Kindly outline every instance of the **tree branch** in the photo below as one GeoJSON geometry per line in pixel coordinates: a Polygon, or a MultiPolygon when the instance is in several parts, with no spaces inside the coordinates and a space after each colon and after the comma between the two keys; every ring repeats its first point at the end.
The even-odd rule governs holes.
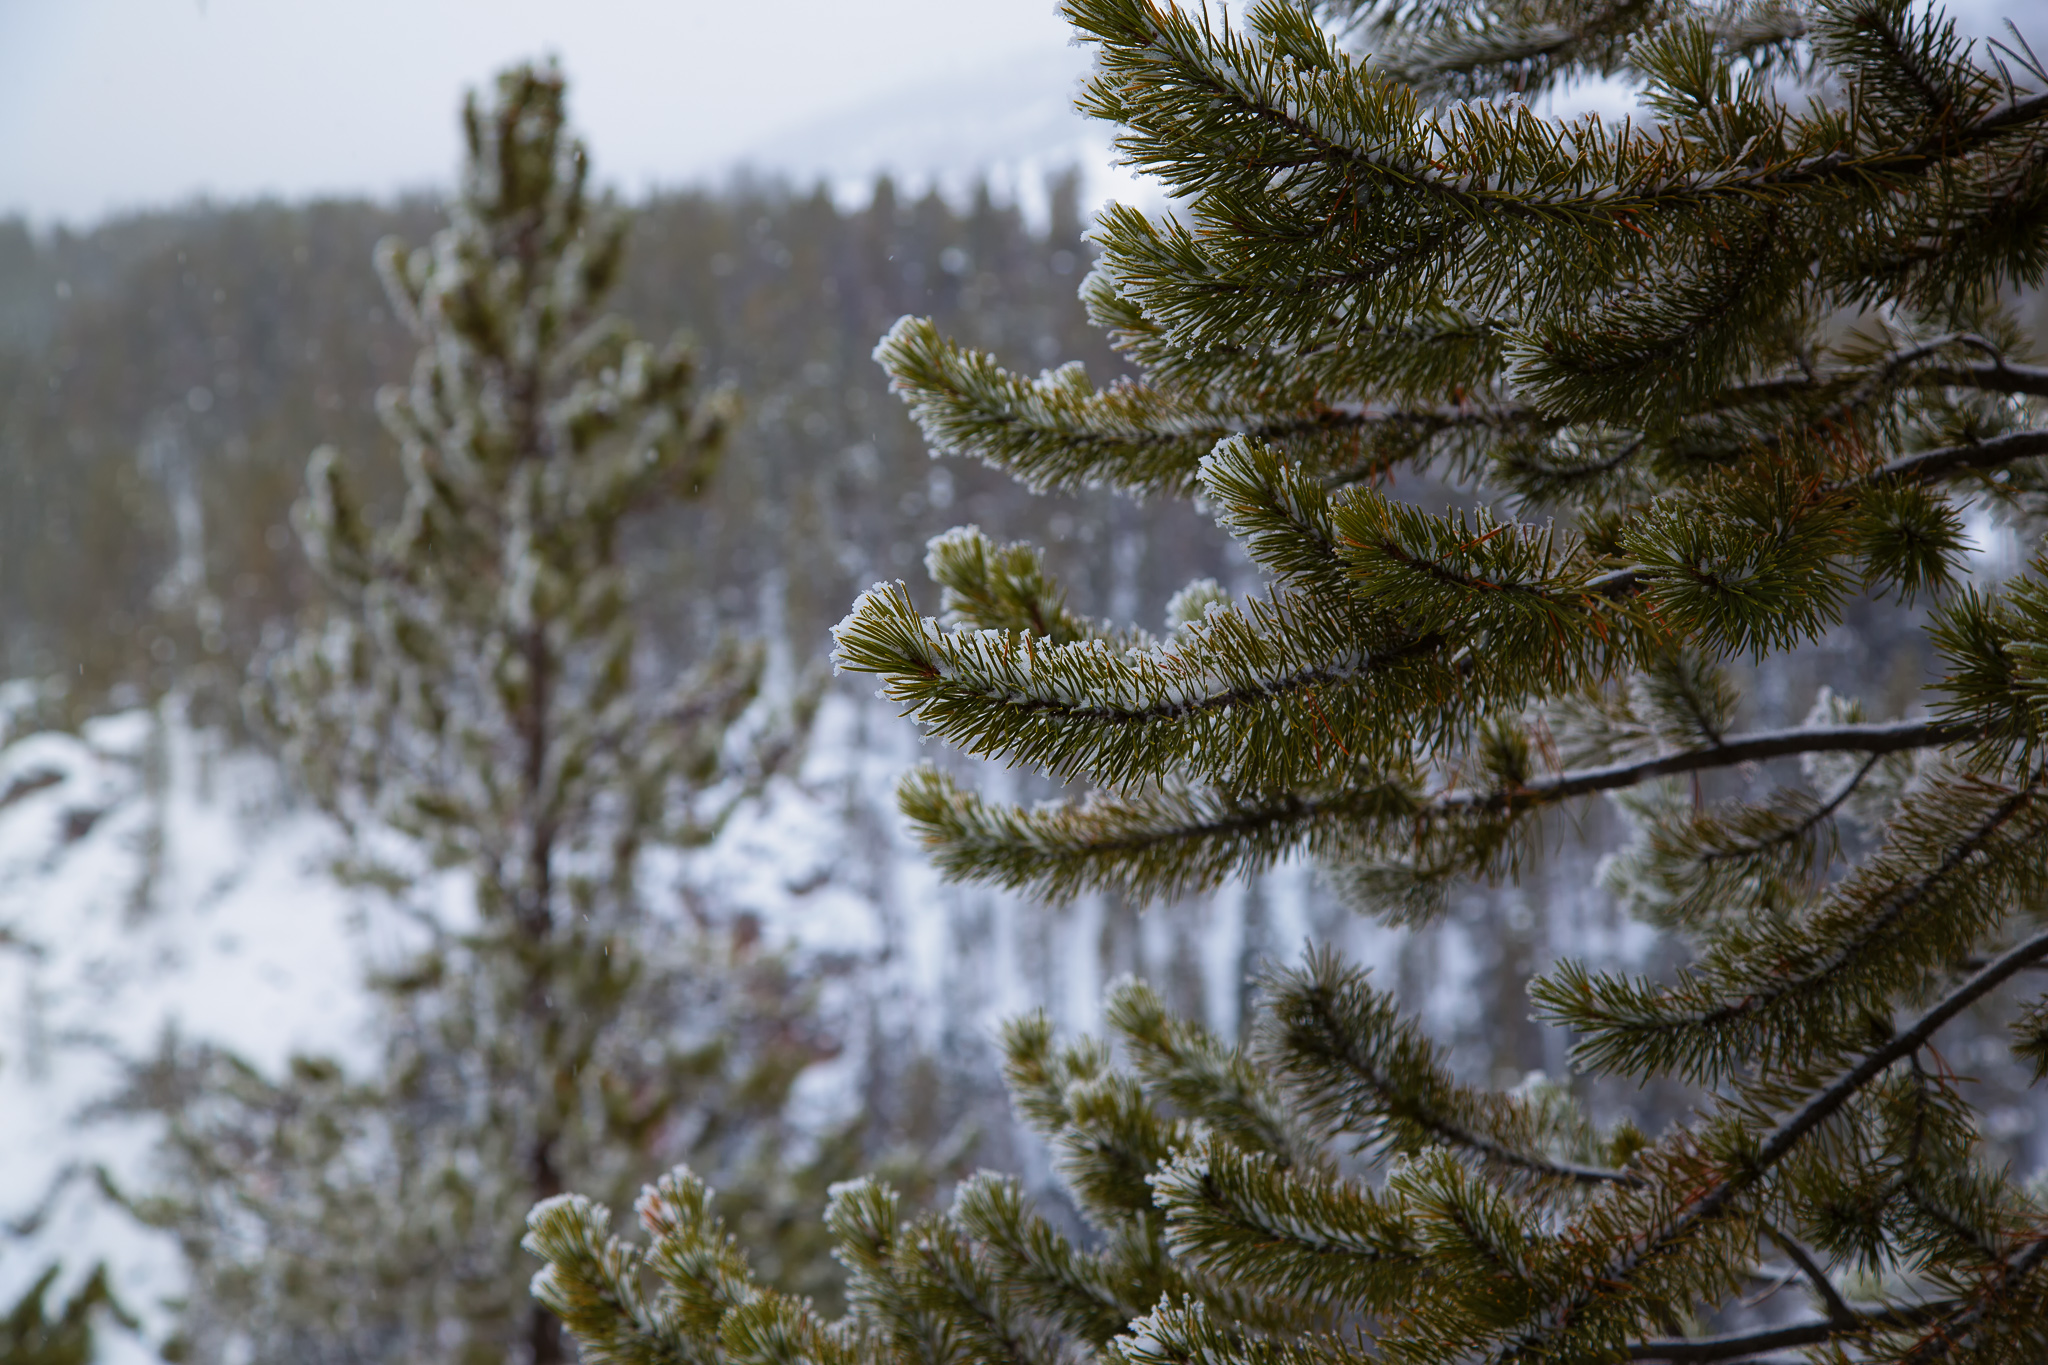
{"type": "Polygon", "coordinates": [[[1863,481],[1873,485],[1891,481],[1910,482],[1927,481],[1965,470],[1990,469],[2020,459],[2048,455],[2048,431],[2031,430],[2012,433],[1984,441],[1927,451],[1897,459],[1871,472],[1863,481]]]}
{"type": "Polygon", "coordinates": [[[1601,791],[1629,787],[1658,777],[1721,768],[1743,763],[1821,752],[1860,752],[1874,756],[1959,742],[1976,734],[1966,727],[1930,721],[1802,727],[1729,736],[1717,745],[1600,767],[1575,770],[1533,780],[1509,790],[1452,789],[1432,798],[1425,810],[1439,812],[1504,810],[1519,804],[1546,803],[1601,791]]]}
{"type": "MultiPolygon", "coordinates": [[[[1942,1026],[2028,965],[2048,956],[2048,931],[2022,942],[1961,984],[1908,1027],[1869,1052],[1764,1134],[1736,1166],[1716,1181],[1693,1192],[1659,1232],[1631,1242],[1630,1249],[1588,1288],[1563,1308],[1565,1317],[1589,1300],[1587,1294],[1609,1292],[1699,1226],[1720,1217],[1741,1192],[1759,1183],[1807,1137],[1892,1065],[1920,1050],[1942,1026]]],[[[1633,1359],[1692,1361],[1733,1359],[1788,1345],[1813,1344],[1837,1333],[1831,1324],[1779,1330],[1819,1332],[1818,1336],[1798,1340],[1774,1339],[1770,1333],[1742,1338],[1658,1343],[1656,1352],[1631,1348],[1633,1359]]]]}
{"type": "MultiPolygon", "coordinates": [[[[1993,469],[2021,459],[2048,456],[2048,430],[2027,430],[1985,440],[1927,451],[1896,459],[1857,479],[1833,486],[1830,491],[1845,491],[1859,485],[1876,485],[1888,482],[1927,482],[1967,470],[1993,469]]],[[[1611,600],[1630,596],[1642,588],[1642,570],[1634,565],[1596,576],[1585,584],[1585,591],[1611,600]]]]}
{"type": "Polygon", "coordinates": [[[2042,933],[2014,947],[1958,986],[1911,1025],[1883,1045],[1865,1054],[1864,1058],[1810,1098],[1768,1134],[1745,1163],[1739,1176],[1731,1176],[1704,1193],[1680,1221],[1693,1224],[1715,1213],[1731,1198],[1739,1185],[1753,1182],[1787,1156],[1807,1134],[1827,1120],[1863,1087],[1895,1063],[1919,1050],[1946,1024],[1974,1002],[2029,965],[2048,956],[2048,933],[2042,933]]]}
{"type": "MultiPolygon", "coordinates": [[[[1110,829],[1098,834],[1041,831],[1031,855],[1043,867],[1209,839],[1250,840],[1277,846],[1298,846],[1313,839],[1315,830],[1407,827],[1418,818],[1520,811],[1598,791],[1625,787],[1651,778],[1810,752],[1861,752],[1878,755],[1969,739],[1973,731],[1925,722],[1831,726],[1733,735],[1717,746],[1604,767],[1571,771],[1506,792],[1456,788],[1419,801],[1398,783],[1321,790],[1312,795],[1291,792],[1254,803],[1223,799],[1165,813],[1133,805],[1123,819],[1102,806],[1092,807],[1094,818],[1110,820],[1110,829]]],[[[1564,1173],[1584,1183],[1602,1183],[1608,1176],[1592,1169],[1564,1173]]],[[[1047,812],[1017,812],[1025,822],[1054,818],[1047,812]]],[[[1028,878],[1004,884],[1024,886],[1028,878]]]]}
{"type": "Polygon", "coordinates": [[[1848,1318],[1804,1323],[1753,1332],[1692,1339],[1654,1339],[1631,1343],[1627,1349],[1630,1360],[1681,1363],[1731,1361],[1775,1351],[1825,1343],[1836,1336],[1890,1328],[1912,1328],[1953,1310],[1953,1303],[1943,1302],[1896,1309],[1882,1309],[1861,1313],[1848,1310],[1848,1318]]]}
{"type": "Polygon", "coordinates": [[[2010,100],[1973,122],[1957,127],[1944,127],[1907,146],[1875,153],[1831,152],[1782,168],[1769,168],[1749,181],[1725,181],[1744,190],[1811,185],[1845,177],[1874,178],[1889,175],[1918,174],[1944,162],[1951,162],[2004,135],[2048,117],[2048,92],[2010,100]]]}
{"type": "Polygon", "coordinates": [[[1328,1035],[1333,1044],[1329,1052],[1337,1067],[1350,1076],[1352,1084],[1378,1095],[1389,1113],[1403,1104],[1402,1115],[1409,1121],[1427,1130],[1445,1145],[1473,1152],[1483,1159],[1567,1184],[1593,1187],[1614,1184],[1635,1188],[1646,1182],[1636,1173],[1551,1158],[1539,1153],[1518,1149],[1451,1117],[1432,1106],[1418,1101],[1384,1070],[1371,1040],[1353,1036],[1326,1014],[1328,1035]]]}
{"type": "Polygon", "coordinates": [[[1883,1046],[1870,1052],[1857,1064],[1795,1111],[1760,1145],[1750,1165],[1752,1174],[1760,1174],[1788,1154],[1799,1140],[1838,1110],[1849,1098],[1887,1068],[1925,1045],[1939,1029],[1971,1004],[2026,967],[2048,955],[2048,932],[2022,942],[1956,987],[1944,999],[1883,1046]]]}
{"type": "Polygon", "coordinates": [[[1933,367],[1920,372],[1921,381],[1931,386],[1971,388],[1989,392],[2048,397],[2048,368],[2015,364],[1999,359],[1983,364],[1933,367]]]}
{"type": "Polygon", "coordinates": [[[1783,1250],[1812,1286],[1820,1300],[1830,1322],[1845,1330],[1858,1323],[1858,1316],[1842,1297],[1826,1272],[1797,1241],[1774,1227],[1767,1227],[1767,1233],[1783,1250]]]}

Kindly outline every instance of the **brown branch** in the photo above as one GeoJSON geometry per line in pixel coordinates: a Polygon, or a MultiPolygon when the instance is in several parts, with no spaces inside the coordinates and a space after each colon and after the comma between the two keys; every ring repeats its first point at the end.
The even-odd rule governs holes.
{"type": "MultiPolygon", "coordinates": [[[[1590,793],[1624,787],[1656,777],[1813,752],[1860,752],[1879,755],[1973,739],[1975,731],[1925,722],[1831,726],[1733,735],[1717,746],[1604,767],[1570,771],[1505,792],[1458,788],[1418,801],[1378,783],[1372,790],[1344,789],[1308,797],[1289,793],[1258,804],[1228,802],[1214,817],[1089,842],[1076,856],[1123,852],[1206,838],[1242,838],[1277,828],[1343,824],[1350,828],[1468,813],[1485,814],[1520,811],[1590,793]]],[[[1603,1177],[1590,1173],[1589,1182],[1598,1183],[1603,1177]]]]}
{"type": "MultiPolygon", "coordinates": [[[[1916,1362],[1944,1357],[1961,1343],[1956,1329],[1974,1327],[1986,1313],[1989,1297],[1964,1311],[1965,1300],[1947,1300],[1909,1306],[1858,1311],[1836,1297],[1829,1306],[1830,1319],[1753,1332],[1703,1338],[1647,1340],[1628,1345],[1628,1359],[1680,1365],[1749,1359],[1771,1351],[1823,1344],[1838,1336],[1939,1325],[1940,1331],[1922,1341],[1906,1358],[1916,1362]]],[[[2003,1291],[2035,1271],[2048,1257],[2048,1238],[2041,1238],[2010,1259],[1992,1289],[2003,1291]]],[[[1792,1253],[1792,1243],[1774,1233],[1774,1237],[1792,1253]]]]}
{"type": "Polygon", "coordinates": [[[1858,1316],[1842,1297],[1826,1272],[1796,1240],[1774,1227],[1766,1227],[1767,1235],[1780,1246],[1814,1289],[1831,1323],[1846,1330],[1858,1323],[1858,1316]]]}
{"type": "Polygon", "coordinates": [[[1659,777],[1819,752],[1857,752],[1874,756],[1959,742],[1976,736],[1974,729],[1930,720],[1886,723],[1799,727],[1729,736],[1718,744],[1650,758],[1566,772],[1503,790],[1453,789],[1435,796],[1425,809],[1430,812],[1495,811],[1525,804],[1545,803],[1633,785],[1659,777]]]}
{"type": "Polygon", "coordinates": [[[1851,1312],[1847,1319],[1810,1322],[1759,1331],[1701,1338],[1648,1340],[1628,1344],[1629,1360],[1681,1363],[1729,1361],[1753,1357],[1772,1351],[1822,1344],[1840,1335],[1895,1328],[1910,1328],[1934,1320],[1955,1307],[1948,1303],[1934,1303],[1897,1309],[1881,1309],[1863,1313],[1851,1312]]]}
{"type": "Polygon", "coordinates": [[[1398,819],[1515,810],[1628,786],[1657,777],[1814,752],[1858,752],[1879,755],[1973,739],[1975,731],[1926,721],[1800,728],[1729,736],[1721,745],[1604,767],[1574,770],[1526,784],[1509,792],[1454,788],[1413,805],[1360,805],[1363,792],[1347,790],[1310,798],[1289,794],[1264,805],[1233,805],[1213,819],[1185,824],[1134,839],[1105,840],[1089,846],[1092,851],[1125,850],[1208,836],[1239,836],[1278,825],[1310,823],[1328,819],[1372,820],[1398,811],[1398,819]]]}
{"type": "Polygon", "coordinates": [[[1959,985],[1911,1025],[1874,1050],[1809,1099],[1765,1136],[1739,1169],[1702,1194],[1645,1253],[1667,1243],[1688,1228],[1717,1215],[1741,1189],[1754,1183],[1791,1153],[1804,1138],[1842,1108],[1860,1090],[1892,1066],[1925,1046],[1938,1031],[1964,1010],[2030,964],[2048,957],[2048,933],[2042,933],[2020,943],[1959,985]]]}
{"type": "MultiPolygon", "coordinates": [[[[2022,942],[1958,986],[1911,1025],[1872,1050],[1783,1119],[1751,1148],[1737,1167],[1688,1199],[1681,1212],[1597,1279],[1598,1292],[1608,1292],[1697,1228],[1721,1216],[1741,1192],[1757,1184],[1806,1138],[1892,1065],[1917,1052],[1947,1023],[2028,965],[2048,957],[2048,932],[2022,942]]],[[[1734,1360],[1781,1347],[1821,1343],[1841,1332],[1830,1322],[1735,1337],[1648,1342],[1631,1345],[1629,1359],[1676,1361],[1734,1360]]],[[[1584,1301],[1590,1288],[1565,1308],[1563,1318],[1584,1301]]]]}
{"type": "MultiPolygon", "coordinates": [[[[1614,1184],[1635,1189],[1646,1182],[1637,1173],[1557,1159],[1512,1147],[1480,1131],[1460,1123],[1429,1105],[1410,1102],[1403,1111],[1408,1120],[1429,1131],[1447,1146],[1465,1149],[1496,1163],[1569,1184],[1593,1187],[1614,1184]]],[[[1383,1072],[1378,1056],[1360,1040],[1332,1026],[1333,1052],[1336,1067],[1351,1078],[1351,1085],[1370,1091],[1383,1101],[1413,1099],[1383,1072]]]]}
{"type": "Polygon", "coordinates": [[[1771,169],[1751,180],[1732,182],[1741,189],[1802,186],[1844,177],[1875,177],[1903,174],[1917,174],[1945,161],[1952,161],[1989,142],[2048,116],[2048,94],[2013,99],[1961,128],[1949,127],[1894,151],[1861,154],[1834,151],[1781,169],[1771,169]]]}
{"type": "Polygon", "coordinates": [[[2048,397],[2048,368],[2013,364],[2002,359],[1980,364],[1931,367],[1920,372],[1919,380],[1931,386],[1969,388],[1990,392],[2048,397]]]}
{"type": "Polygon", "coordinates": [[[1989,469],[2021,459],[2048,455],[2048,430],[2028,430],[1977,442],[1918,453],[1895,460],[1871,472],[1863,481],[1870,484],[1928,481],[1961,471],[1989,469]]]}

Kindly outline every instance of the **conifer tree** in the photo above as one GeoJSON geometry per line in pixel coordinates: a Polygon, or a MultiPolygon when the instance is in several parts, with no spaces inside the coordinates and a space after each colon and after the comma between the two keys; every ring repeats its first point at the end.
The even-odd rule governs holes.
{"type": "Polygon", "coordinates": [[[962,528],[930,546],[940,614],[925,616],[902,583],[871,589],[837,631],[838,654],[945,742],[1074,784],[1072,800],[1027,808],[993,802],[931,768],[906,779],[901,803],[948,873],[1057,899],[1096,890],[1160,900],[1312,854],[1368,912],[1408,925],[1438,916],[1459,883],[1511,878],[1550,815],[1602,794],[1625,794],[1640,830],[1610,879],[1631,908],[1683,936],[1688,960],[1663,981],[1562,961],[1531,987],[1540,1017],[1572,1034],[1583,1071],[1697,1086],[1697,1112],[1662,1135],[1594,1120],[1558,1085],[1500,1094],[1459,1082],[1442,1051],[1364,971],[1323,950],[1269,974],[1253,1039],[1227,1045],[1130,983],[1108,1005],[1119,1045],[1057,1045],[1040,1017],[1006,1034],[1013,1100],[1050,1143],[1091,1235],[1070,1239],[995,1175],[967,1182],[946,1215],[907,1221],[879,1183],[842,1186],[830,1207],[853,1308],[836,1323],[756,1283],[698,1176],[679,1170],[641,1195],[644,1249],[613,1238],[604,1208],[567,1196],[535,1210],[536,1292],[569,1322],[589,1362],[860,1365],[1107,1360],[1123,1365],[1779,1360],[2037,1362],[2048,1357],[2048,1200],[1987,1154],[1971,1084],[1943,1059],[1943,1032],[1966,1014],[2010,1021],[2010,1052],[2048,1075],[2048,1007],[2025,973],[2048,962],[2047,551],[2001,588],[1968,583],[1966,512],[1993,507],[2040,534],[2048,379],[1999,299],[2048,275],[2048,74],[2020,43],[1980,48],[1904,0],[1608,4],[1577,0],[1257,0],[1228,14],[1148,0],[1065,0],[1097,63],[1081,101],[1184,206],[1165,219],[1108,209],[1086,301],[1141,376],[1098,387],[1076,368],[1022,377],[906,318],[877,351],[937,451],[991,461],[1032,485],[1200,499],[1269,580],[1250,598],[1191,584],[1158,635],[1074,613],[1036,551],[962,528]],[[1746,730],[1739,669],[1816,643],[1863,593],[1921,602],[1940,673],[1919,713],[1884,718],[1825,693],[1802,725],[1746,730]],[[1547,119],[1536,102],[1591,77],[1633,84],[1641,120],[1547,119]],[[1788,1323],[1743,1317],[1745,1288],[1776,1266],[1805,1282],[1812,1311],[1788,1323]],[[1450,490],[1448,512],[1401,500],[1399,484],[1450,490]]]}
{"type": "Polygon", "coordinates": [[[138,1077],[132,1103],[171,1115],[172,1182],[134,1207],[180,1235],[195,1271],[184,1353],[272,1360],[560,1361],[559,1324],[526,1296],[519,1240],[527,1208],[573,1183],[628,1189],[683,1156],[748,1177],[776,1159],[777,1121],[792,1079],[823,1047],[805,1016],[805,988],[740,925],[694,924],[680,903],[662,913],[646,880],[652,850],[697,844],[794,747],[801,716],[755,724],[764,660],[759,646],[729,644],[673,685],[658,685],[636,640],[633,595],[619,540],[630,515],[700,492],[713,469],[733,400],[700,393],[687,346],[652,347],[598,310],[620,264],[625,222],[589,192],[585,150],[566,130],[563,80],[553,69],[517,67],[463,113],[468,156],[449,224],[422,250],[387,243],[377,259],[391,300],[421,344],[409,386],[384,392],[381,412],[400,449],[403,505],[381,521],[361,504],[332,449],[314,455],[297,525],[332,601],[253,685],[252,706],[316,795],[358,833],[355,873],[402,892],[435,867],[465,874],[472,905],[443,908],[426,889],[405,900],[425,944],[381,973],[383,1069],[367,1076],[309,1057],[275,1079],[228,1055],[177,1047],[138,1077]]]}
{"type": "Polygon", "coordinates": [[[107,1318],[132,1329],[134,1321],[113,1296],[103,1267],[96,1267],[83,1283],[76,1287],[52,1316],[49,1294],[62,1272],[61,1264],[48,1267],[24,1292],[0,1320],[0,1365],[90,1365],[95,1357],[95,1321],[107,1318]]]}

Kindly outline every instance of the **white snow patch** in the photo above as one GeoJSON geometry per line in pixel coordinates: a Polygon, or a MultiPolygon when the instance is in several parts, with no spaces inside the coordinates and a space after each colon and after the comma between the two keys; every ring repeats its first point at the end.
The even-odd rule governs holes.
{"type": "MultiPolygon", "coordinates": [[[[143,1318],[145,1338],[160,1339],[169,1322],[161,1302],[181,1287],[175,1254],[167,1239],[143,1231],[101,1197],[90,1177],[95,1167],[132,1186],[144,1178],[154,1132],[145,1124],[80,1121],[120,1080],[122,1060],[147,1056],[167,1032],[226,1043],[262,1067],[276,1068],[295,1050],[320,1049],[359,1062],[367,1018],[357,980],[352,901],[319,871],[334,847],[333,828],[319,816],[288,804],[267,762],[234,753],[178,722],[174,713],[133,712],[89,723],[80,736],[33,734],[0,751],[0,925],[11,940],[0,947],[0,1220],[42,1213],[33,1232],[0,1255],[0,1304],[11,1303],[53,1258],[64,1261],[61,1294],[104,1259],[124,1304],[143,1318]]],[[[115,1363],[155,1358],[140,1340],[108,1332],[104,1358],[115,1363]]]]}

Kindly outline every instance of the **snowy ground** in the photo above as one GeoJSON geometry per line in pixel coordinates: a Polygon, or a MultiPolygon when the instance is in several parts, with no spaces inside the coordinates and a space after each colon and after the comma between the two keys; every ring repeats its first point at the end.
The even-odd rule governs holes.
{"type": "MultiPolygon", "coordinates": [[[[160,1329],[156,1302],[180,1287],[172,1248],[110,1208],[91,1177],[98,1166],[119,1178],[139,1175],[153,1135],[139,1124],[79,1121],[119,1078],[120,1059],[148,1055],[168,1030],[230,1042],[257,1064],[274,1068],[296,1049],[322,1049],[349,1058],[364,1034],[364,999],[355,987],[364,917],[320,871],[335,845],[326,822],[285,802],[269,767],[253,756],[225,754],[209,739],[140,711],[93,721],[80,735],[33,734],[0,751],[0,986],[0,1217],[34,1227],[26,1239],[0,1241],[0,1305],[10,1304],[51,1259],[62,1259],[69,1284],[103,1258],[114,1269],[120,1297],[160,1329]]],[[[113,1341],[108,1359],[148,1359],[138,1343],[113,1341]]]]}

